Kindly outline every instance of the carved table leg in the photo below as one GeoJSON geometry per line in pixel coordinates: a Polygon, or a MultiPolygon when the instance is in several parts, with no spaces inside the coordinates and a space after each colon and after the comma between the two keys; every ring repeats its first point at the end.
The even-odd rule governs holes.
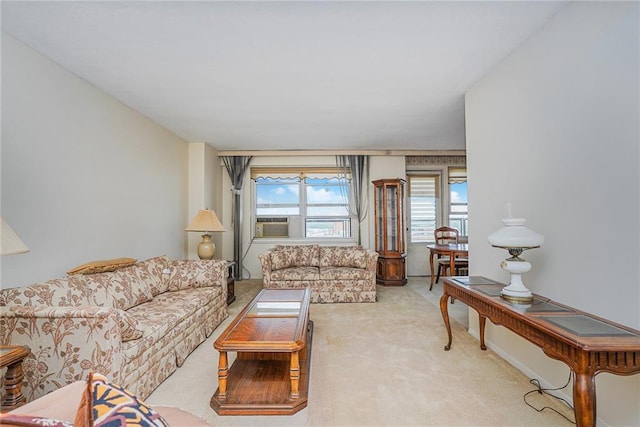
{"type": "Polygon", "coordinates": [[[593,375],[589,373],[579,373],[573,372],[573,397],[574,409],[577,427],[595,427],[596,415],[596,399],[595,380],[593,375]]]}
{"type": "Polygon", "coordinates": [[[227,390],[228,368],[228,363],[227,352],[221,351],[219,355],[218,377],[219,383],[219,387],[218,398],[221,400],[226,399],[227,395],[227,390]]]}
{"type": "Polygon", "coordinates": [[[299,388],[300,375],[299,352],[295,351],[291,353],[290,367],[291,389],[290,399],[297,399],[300,397],[299,388]]]}
{"type": "Polygon", "coordinates": [[[442,315],[447,331],[448,337],[448,342],[446,346],[445,344],[444,350],[449,351],[451,347],[452,341],[452,335],[449,317],[448,312],[448,301],[449,295],[443,294],[440,300],[440,307],[442,315]]]}
{"type": "Polygon", "coordinates": [[[5,374],[4,381],[5,396],[2,402],[2,410],[10,410],[22,405],[27,401],[22,394],[22,385],[23,375],[22,360],[17,362],[8,366],[5,374]]]}
{"type": "Polygon", "coordinates": [[[485,339],[486,316],[480,315],[479,316],[479,326],[480,342],[480,346],[481,350],[486,350],[485,339]]]}

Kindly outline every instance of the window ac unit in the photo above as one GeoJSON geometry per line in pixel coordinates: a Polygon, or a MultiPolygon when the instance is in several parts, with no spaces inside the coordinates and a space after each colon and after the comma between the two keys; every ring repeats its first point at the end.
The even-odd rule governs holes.
{"type": "Polygon", "coordinates": [[[289,219],[285,217],[263,217],[256,219],[255,232],[255,238],[289,238],[289,219]]]}

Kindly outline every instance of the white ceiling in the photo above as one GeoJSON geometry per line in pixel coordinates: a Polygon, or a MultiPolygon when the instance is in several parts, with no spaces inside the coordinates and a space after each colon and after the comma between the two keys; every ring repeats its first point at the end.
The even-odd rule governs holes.
{"type": "Polygon", "coordinates": [[[464,149],[464,91],[545,24],[566,2],[562,1],[322,2],[184,2],[180,1],[122,2],[2,2],[2,29],[82,78],[189,141],[207,142],[220,150],[360,149],[435,150],[464,149]]]}

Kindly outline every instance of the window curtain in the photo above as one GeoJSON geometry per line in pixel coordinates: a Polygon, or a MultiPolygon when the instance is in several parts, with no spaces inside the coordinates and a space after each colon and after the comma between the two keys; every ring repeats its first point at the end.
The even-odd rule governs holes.
{"type": "Polygon", "coordinates": [[[351,178],[350,183],[350,189],[353,195],[353,202],[353,210],[358,219],[357,242],[360,246],[361,242],[361,227],[362,223],[367,216],[369,167],[368,156],[362,155],[338,155],[336,158],[337,165],[342,169],[345,177],[348,177],[348,171],[350,171],[351,178]]]}
{"type": "Polygon", "coordinates": [[[232,185],[233,198],[232,217],[234,232],[234,260],[236,264],[235,275],[235,279],[239,281],[242,280],[243,271],[242,242],[241,234],[242,226],[242,190],[245,173],[253,156],[221,156],[230,178],[232,185]]]}

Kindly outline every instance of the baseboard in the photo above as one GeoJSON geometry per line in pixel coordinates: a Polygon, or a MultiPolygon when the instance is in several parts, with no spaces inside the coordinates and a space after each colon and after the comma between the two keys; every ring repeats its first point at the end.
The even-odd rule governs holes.
{"type": "MultiPolygon", "coordinates": [[[[489,339],[488,341],[485,334],[485,343],[487,347],[510,364],[520,371],[529,378],[536,378],[539,382],[542,388],[556,388],[557,386],[549,382],[541,375],[535,372],[515,358],[509,353],[489,339]]],[[[573,400],[572,395],[569,395],[562,391],[558,390],[553,393],[573,404],[573,400]]],[[[477,330],[468,329],[467,332],[478,341],[480,340],[479,334],[477,330]]],[[[596,425],[603,427],[610,427],[610,425],[605,422],[600,418],[596,416],[596,425]]]]}

